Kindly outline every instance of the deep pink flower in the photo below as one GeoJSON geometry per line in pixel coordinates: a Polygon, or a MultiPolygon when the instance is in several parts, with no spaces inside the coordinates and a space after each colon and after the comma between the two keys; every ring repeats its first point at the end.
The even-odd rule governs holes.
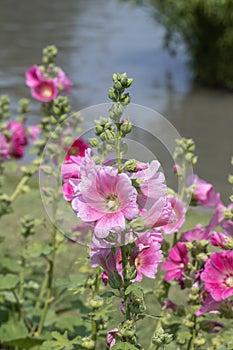
{"type": "Polygon", "coordinates": [[[7,129],[9,130],[10,134],[10,139],[8,145],[8,153],[12,156],[16,158],[20,158],[24,155],[24,151],[23,147],[27,145],[28,143],[26,133],[22,124],[18,122],[14,121],[10,121],[7,125],[7,129]]]}
{"type": "Polygon", "coordinates": [[[70,93],[72,92],[70,88],[74,85],[73,84],[67,77],[64,71],[60,68],[59,67],[59,71],[57,75],[54,79],[55,83],[56,83],[57,87],[64,91],[68,93],[70,93]]]}
{"type": "Polygon", "coordinates": [[[176,164],[174,164],[173,167],[174,173],[178,174],[181,168],[180,165],[176,164]]]}
{"type": "Polygon", "coordinates": [[[217,302],[228,298],[233,295],[233,251],[222,251],[211,254],[210,258],[205,265],[204,271],[201,275],[201,279],[205,282],[205,288],[217,302]]]}
{"type": "Polygon", "coordinates": [[[164,304],[162,308],[162,310],[172,309],[174,311],[177,309],[178,305],[174,303],[170,300],[167,298],[164,299],[164,304]]]}
{"type": "Polygon", "coordinates": [[[179,199],[178,198],[171,195],[168,195],[167,198],[170,203],[174,213],[175,213],[176,217],[176,218],[173,223],[168,224],[161,227],[163,233],[168,234],[175,233],[173,232],[178,232],[184,223],[185,221],[185,210],[184,203],[179,199]]]}
{"type": "Polygon", "coordinates": [[[102,272],[101,275],[101,279],[104,285],[107,286],[108,282],[108,276],[106,272],[102,272]]]}
{"type": "Polygon", "coordinates": [[[9,159],[8,148],[7,142],[5,137],[1,132],[0,134],[0,161],[6,160],[9,159]]]}
{"type": "Polygon", "coordinates": [[[63,197],[64,195],[65,200],[69,201],[70,202],[72,201],[74,190],[72,185],[68,182],[66,182],[62,187],[63,197]]]}
{"type": "Polygon", "coordinates": [[[32,88],[33,88],[40,84],[41,80],[43,80],[43,73],[38,65],[33,65],[33,66],[29,68],[26,72],[26,85],[32,88]]]}
{"type": "Polygon", "coordinates": [[[165,275],[164,279],[168,282],[174,279],[178,280],[182,277],[187,266],[188,260],[188,251],[186,245],[182,243],[178,242],[170,251],[168,256],[165,262],[162,266],[162,270],[166,270],[167,271],[165,275]]]}
{"type": "Polygon", "coordinates": [[[35,86],[31,88],[31,93],[34,98],[42,102],[49,102],[53,100],[57,97],[59,92],[57,87],[56,84],[53,79],[43,79],[35,86]]]}
{"type": "Polygon", "coordinates": [[[84,157],[85,155],[85,151],[90,147],[86,141],[81,138],[78,138],[73,142],[66,155],[65,160],[69,160],[71,156],[77,156],[84,157]]]}
{"type": "Polygon", "coordinates": [[[197,175],[193,175],[189,180],[189,185],[193,185],[193,200],[194,204],[203,206],[208,207],[212,207],[216,205],[216,195],[213,188],[213,185],[209,184],[203,180],[198,177],[197,175]]]}
{"type": "Polygon", "coordinates": [[[154,279],[156,275],[158,266],[162,259],[162,251],[160,250],[161,246],[158,241],[154,240],[154,236],[147,232],[148,233],[141,234],[139,238],[136,239],[135,243],[135,247],[132,255],[130,258],[130,262],[135,265],[137,272],[137,277],[132,281],[142,281],[142,274],[149,278],[154,279]]]}
{"type": "Polygon", "coordinates": [[[86,222],[91,222],[95,224],[94,233],[99,238],[104,238],[108,236],[110,232],[121,232],[125,230],[126,224],[126,219],[131,220],[137,217],[138,213],[138,207],[136,202],[137,198],[137,191],[132,185],[130,178],[124,173],[118,173],[117,169],[107,166],[96,166],[90,156],[87,152],[81,167],[81,176],[79,182],[77,195],[72,201],[72,206],[79,218],[86,222]]]}
{"type": "Polygon", "coordinates": [[[28,134],[30,138],[32,141],[36,141],[38,139],[41,132],[41,130],[39,126],[40,125],[32,125],[34,126],[29,126],[28,129],[28,134]]]}
{"type": "Polygon", "coordinates": [[[186,231],[181,235],[181,241],[186,242],[191,242],[195,240],[199,241],[204,240],[208,240],[209,238],[209,231],[208,231],[204,228],[203,228],[201,224],[197,224],[194,229],[186,231]]]}
{"type": "Polygon", "coordinates": [[[163,173],[158,171],[160,166],[160,164],[157,160],[153,160],[148,166],[148,167],[143,170],[134,173],[132,177],[141,180],[140,187],[142,193],[138,195],[137,201],[141,208],[150,208],[159,198],[164,197],[166,193],[167,187],[164,182],[165,178],[163,173]]]}

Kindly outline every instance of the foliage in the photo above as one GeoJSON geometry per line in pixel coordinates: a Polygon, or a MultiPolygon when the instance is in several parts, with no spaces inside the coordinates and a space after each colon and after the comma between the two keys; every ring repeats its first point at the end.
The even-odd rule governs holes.
{"type": "Polygon", "coordinates": [[[160,22],[166,27],[165,44],[173,51],[178,41],[183,41],[186,45],[189,54],[191,58],[191,62],[196,79],[200,82],[212,86],[220,86],[233,89],[233,65],[232,61],[233,43],[233,29],[232,25],[233,17],[233,4],[231,0],[222,0],[218,1],[214,0],[193,0],[189,1],[181,0],[176,1],[166,0],[153,0],[149,2],[157,9],[155,17],[160,22]]]}

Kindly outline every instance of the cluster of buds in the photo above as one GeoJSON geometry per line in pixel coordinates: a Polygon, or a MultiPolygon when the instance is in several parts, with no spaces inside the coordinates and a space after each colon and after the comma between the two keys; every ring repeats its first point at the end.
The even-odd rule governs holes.
{"type": "Polygon", "coordinates": [[[127,73],[120,74],[118,72],[117,74],[113,74],[113,83],[114,81],[113,87],[109,89],[108,97],[114,102],[120,102],[126,104],[128,104],[130,101],[130,97],[128,93],[124,93],[124,90],[130,87],[133,81],[133,79],[127,77],[127,73]]]}

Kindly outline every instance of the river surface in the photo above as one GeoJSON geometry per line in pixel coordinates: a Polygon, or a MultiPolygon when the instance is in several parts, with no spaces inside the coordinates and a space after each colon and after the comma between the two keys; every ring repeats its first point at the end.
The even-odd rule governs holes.
{"type": "MultiPolygon", "coordinates": [[[[126,72],[135,79],[131,91],[132,101],[158,111],[171,122],[182,136],[193,138],[196,142],[199,161],[195,169],[201,177],[214,184],[216,191],[221,191],[225,200],[230,190],[227,180],[227,174],[231,171],[230,159],[233,154],[233,93],[221,90],[212,90],[196,86],[192,82],[192,74],[187,65],[187,57],[184,47],[179,47],[176,56],[171,57],[163,47],[163,29],[153,18],[151,9],[135,6],[115,0],[56,0],[52,1],[22,0],[19,5],[18,0],[0,0],[0,93],[9,94],[15,109],[17,100],[22,97],[30,97],[29,91],[24,84],[24,73],[30,65],[40,63],[41,51],[44,46],[55,43],[60,53],[57,60],[58,65],[62,67],[74,84],[73,94],[71,98],[73,109],[77,110],[100,103],[108,102],[107,92],[111,84],[112,72],[126,72]]],[[[39,104],[33,101],[31,112],[33,123],[39,119],[39,104]]],[[[156,127],[151,120],[147,121],[152,129],[156,127]]]]}

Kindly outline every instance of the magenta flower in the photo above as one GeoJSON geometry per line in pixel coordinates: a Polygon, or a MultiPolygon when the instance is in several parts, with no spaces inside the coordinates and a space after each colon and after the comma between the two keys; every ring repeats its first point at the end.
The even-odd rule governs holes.
{"type": "Polygon", "coordinates": [[[24,151],[23,147],[28,145],[26,144],[28,144],[26,133],[22,124],[18,122],[14,121],[10,121],[7,125],[7,129],[9,130],[10,134],[10,139],[8,145],[8,152],[12,157],[19,158],[23,157],[24,153],[24,151]]]}
{"type": "Polygon", "coordinates": [[[3,161],[9,159],[8,148],[7,142],[5,137],[1,132],[0,134],[0,161],[3,161]]]}
{"type": "Polygon", "coordinates": [[[167,188],[164,182],[165,178],[163,173],[158,171],[160,164],[157,160],[153,160],[148,166],[148,167],[143,170],[137,172],[131,177],[141,180],[140,187],[142,193],[138,195],[137,201],[141,208],[150,208],[153,204],[155,202],[160,198],[165,196],[167,188]]]}
{"type": "Polygon", "coordinates": [[[210,242],[213,246],[220,247],[224,249],[225,249],[227,244],[228,244],[228,237],[222,233],[220,232],[213,232],[210,237],[210,242]]]}
{"type": "Polygon", "coordinates": [[[207,313],[216,313],[219,311],[221,307],[223,302],[221,301],[217,301],[213,299],[211,295],[207,295],[204,299],[203,301],[203,305],[196,311],[196,316],[198,317],[203,315],[207,313]]]}
{"type": "Polygon", "coordinates": [[[186,231],[181,235],[181,241],[186,242],[191,242],[195,240],[199,241],[204,240],[208,240],[209,238],[209,231],[208,231],[204,228],[203,228],[201,224],[197,224],[194,229],[186,231]]]}
{"type": "Polygon", "coordinates": [[[162,308],[162,310],[165,310],[170,309],[174,311],[176,311],[176,310],[178,306],[178,305],[174,303],[170,300],[167,298],[164,299],[164,304],[162,308]]]}
{"type": "Polygon", "coordinates": [[[164,279],[168,282],[174,279],[178,280],[182,277],[187,266],[188,260],[188,251],[186,245],[182,243],[178,242],[170,251],[168,256],[164,264],[161,266],[162,270],[166,270],[167,271],[165,275],[164,279]]]}
{"type": "Polygon", "coordinates": [[[39,66],[35,65],[31,66],[26,72],[26,85],[32,88],[36,87],[44,78],[43,76],[43,72],[41,70],[39,66]]]}
{"type": "Polygon", "coordinates": [[[35,86],[31,88],[31,93],[34,98],[42,102],[49,102],[53,100],[57,97],[59,92],[55,82],[51,79],[43,79],[35,86]]]}
{"type": "Polygon", "coordinates": [[[178,198],[171,195],[168,195],[167,198],[170,203],[174,213],[175,213],[176,217],[176,219],[172,223],[165,225],[161,227],[162,232],[166,234],[170,234],[176,232],[178,232],[184,223],[185,221],[185,208],[183,202],[179,199],[178,198]]]}
{"type": "Polygon", "coordinates": [[[140,237],[136,239],[135,243],[135,247],[132,255],[130,258],[130,262],[135,265],[137,271],[137,275],[133,282],[142,280],[142,274],[149,278],[154,279],[156,275],[159,263],[162,261],[162,251],[160,250],[161,246],[153,235],[151,237],[150,232],[140,234],[140,237]]]}
{"type": "Polygon", "coordinates": [[[65,160],[69,160],[71,156],[77,156],[84,157],[85,155],[85,151],[90,147],[86,141],[81,138],[78,138],[73,142],[66,155],[65,160]]]}
{"type": "Polygon", "coordinates": [[[193,196],[192,200],[193,204],[208,207],[212,207],[216,205],[216,195],[213,188],[213,185],[209,184],[203,180],[198,177],[197,175],[194,175],[190,177],[189,181],[189,185],[193,185],[193,196]]]}
{"type": "Polygon", "coordinates": [[[108,277],[113,276],[115,271],[117,271],[118,250],[116,250],[116,253],[112,253],[114,252],[109,248],[96,248],[92,247],[92,250],[90,254],[90,262],[92,267],[94,267],[101,266],[108,277]]]}
{"type": "Polygon", "coordinates": [[[136,202],[137,198],[137,190],[132,186],[130,178],[124,173],[118,173],[117,169],[109,166],[96,166],[94,162],[87,153],[81,167],[81,177],[79,181],[77,195],[72,201],[72,206],[76,213],[76,215],[84,221],[95,224],[94,231],[97,238],[104,238],[108,236],[110,232],[121,232],[125,230],[126,224],[126,219],[131,220],[137,217],[138,213],[138,207],[136,202]]]}
{"type": "Polygon", "coordinates": [[[217,302],[228,298],[233,295],[233,251],[221,251],[223,252],[218,252],[211,254],[210,258],[205,265],[204,271],[201,275],[201,279],[205,282],[205,288],[217,302]]]}

